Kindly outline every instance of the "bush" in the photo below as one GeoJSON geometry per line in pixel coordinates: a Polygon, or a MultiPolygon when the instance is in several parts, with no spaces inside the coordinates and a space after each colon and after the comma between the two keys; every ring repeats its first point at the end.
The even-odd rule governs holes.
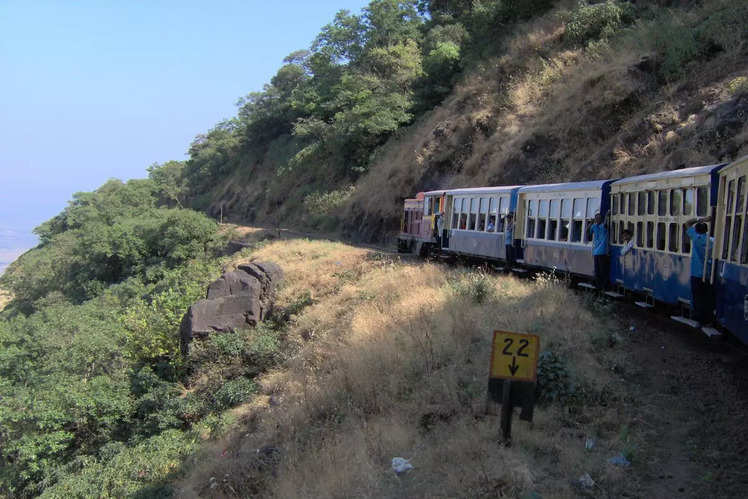
{"type": "Polygon", "coordinates": [[[243,377],[228,381],[214,394],[215,405],[220,409],[226,409],[247,401],[256,393],[256,386],[254,382],[246,378],[243,377]]]}
{"type": "Polygon", "coordinates": [[[634,18],[633,8],[628,4],[620,4],[616,1],[609,0],[604,3],[589,5],[586,1],[581,0],[576,9],[572,11],[566,23],[565,39],[571,43],[579,45],[584,45],[592,41],[609,38],[625,25],[631,23],[634,18]]]}
{"type": "Polygon", "coordinates": [[[485,272],[481,271],[474,271],[465,273],[453,280],[449,280],[449,285],[456,296],[467,298],[475,303],[480,304],[489,300],[495,294],[495,288],[493,282],[485,272]]]}
{"type": "Polygon", "coordinates": [[[660,77],[665,80],[674,80],[685,74],[685,65],[696,58],[702,49],[693,29],[671,16],[661,18],[650,27],[650,37],[653,42],[659,61],[657,70],[660,77]]]}
{"type": "Polygon", "coordinates": [[[536,396],[539,404],[548,404],[552,402],[562,400],[570,396],[573,392],[567,367],[563,360],[551,351],[545,351],[540,353],[538,360],[536,396]]]}

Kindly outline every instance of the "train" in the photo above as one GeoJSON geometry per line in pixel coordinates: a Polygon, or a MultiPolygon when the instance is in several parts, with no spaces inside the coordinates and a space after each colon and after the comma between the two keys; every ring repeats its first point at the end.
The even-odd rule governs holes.
{"type": "Polygon", "coordinates": [[[691,245],[686,232],[689,219],[711,217],[707,251],[711,256],[705,263],[704,279],[713,285],[717,329],[704,329],[707,334],[720,334],[723,329],[748,346],[748,199],[746,181],[748,174],[748,155],[732,162],[693,167],[616,179],[549,184],[459,188],[419,192],[416,197],[404,200],[400,232],[397,238],[398,250],[423,256],[434,254],[476,259],[521,273],[548,271],[565,276],[578,285],[590,288],[594,275],[592,244],[589,227],[598,212],[609,226],[610,266],[606,294],[614,298],[633,296],[637,305],[648,309],[662,304],[676,311],[671,318],[695,327],[690,281],[691,245]],[[630,231],[634,249],[624,256],[624,231],[630,231]],[[513,230],[507,232],[507,217],[513,217],[513,230]]]}

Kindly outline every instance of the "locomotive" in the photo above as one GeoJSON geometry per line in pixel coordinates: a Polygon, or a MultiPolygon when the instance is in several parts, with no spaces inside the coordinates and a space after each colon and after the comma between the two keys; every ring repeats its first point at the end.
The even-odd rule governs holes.
{"type": "Polygon", "coordinates": [[[718,325],[748,345],[748,199],[746,181],[748,174],[748,155],[733,162],[614,179],[539,185],[461,188],[419,192],[415,198],[405,200],[398,242],[399,251],[427,255],[431,253],[470,257],[506,266],[517,272],[542,270],[568,276],[582,286],[593,287],[588,283],[594,276],[591,235],[588,229],[597,213],[607,220],[610,237],[610,269],[607,295],[614,297],[634,295],[638,306],[649,308],[661,303],[681,310],[673,319],[695,326],[690,283],[691,243],[686,233],[688,220],[710,216],[708,252],[711,256],[705,264],[704,278],[713,285],[716,302],[715,315],[718,325]],[[633,251],[623,256],[624,230],[632,235],[633,251]],[[511,239],[506,237],[510,215],[514,221],[511,239]]]}

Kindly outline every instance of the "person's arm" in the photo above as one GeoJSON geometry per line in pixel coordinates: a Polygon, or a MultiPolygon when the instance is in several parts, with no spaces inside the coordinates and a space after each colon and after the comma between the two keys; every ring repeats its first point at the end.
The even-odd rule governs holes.
{"type": "Polygon", "coordinates": [[[687,229],[694,225],[695,224],[701,222],[707,223],[711,221],[711,216],[707,216],[707,217],[698,218],[694,218],[689,220],[685,223],[687,229]]]}

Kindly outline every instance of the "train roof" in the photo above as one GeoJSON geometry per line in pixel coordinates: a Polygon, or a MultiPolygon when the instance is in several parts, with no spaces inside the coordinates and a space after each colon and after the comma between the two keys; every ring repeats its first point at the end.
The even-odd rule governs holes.
{"type": "Polygon", "coordinates": [[[520,193],[531,192],[549,192],[570,191],[587,190],[600,189],[607,183],[613,182],[610,180],[596,180],[592,181],[588,181],[564,183],[550,184],[534,185],[522,187],[519,189],[520,193]]]}
{"type": "Polygon", "coordinates": [[[522,187],[520,186],[494,186],[490,187],[457,188],[430,191],[425,193],[425,195],[441,195],[445,193],[452,195],[481,194],[486,194],[502,192],[507,192],[522,187]]]}
{"type": "Polygon", "coordinates": [[[732,168],[742,164],[748,162],[748,155],[742,157],[737,159],[724,167],[723,171],[728,170],[732,168]]]}
{"type": "Polygon", "coordinates": [[[722,163],[718,164],[686,168],[681,169],[629,177],[617,180],[612,184],[619,185],[647,181],[654,181],[662,179],[676,178],[702,175],[709,174],[714,170],[725,165],[727,163],[722,163]]]}

